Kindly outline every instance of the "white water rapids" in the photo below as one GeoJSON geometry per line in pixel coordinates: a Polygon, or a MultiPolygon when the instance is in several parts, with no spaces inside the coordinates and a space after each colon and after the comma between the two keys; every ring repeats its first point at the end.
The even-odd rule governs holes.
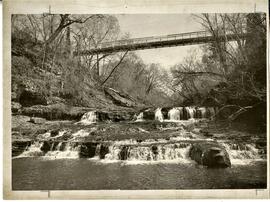
{"type": "MultiPolygon", "coordinates": [[[[104,163],[112,163],[118,161],[124,160],[128,163],[155,163],[159,162],[174,163],[188,163],[192,162],[188,155],[192,142],[186,142],[187,138],[172,138],[168,140],[161,139],[157,141],[145,141],[138,144],[135,140],[117,141],[111,142],[107,144],[108,152],[100,161],[104,163]],[[173,143],[174,140],[179,141],[173,143]]],[[[75,158],[80,158],[80,152],[83,143],[61,142],[51,146],[50,151],[43,152],[41,148],[44,142],[36,142],[31,143],[31,146],[27,147],[22,154],[14,158],[29,157],[34,157],[39,156],[48,159],[75,158]]],[[[258,149],[252,144],[247,144],[244,146],[239,146],[238,144],[226,143],[220,143],[224,146],[230,157],[232,164],[246,164],[253,160],[261,160],[258,149]]],[[[102,142],[95,147],[94,155],[91,159],[100,160],[100,157],[102,142]]],[[[206,141],[212,141],[210,139],[206,141]]]]}
{"type": "Polygon", "coordinates": [[[164,118],[162,113],[161,108],[157,108],[155,112],[155,120],[157,120],[161,122],[163,122],[164,118]]]}
{"type": "Polygon", "coordinates": [[[86,113],[82,116],[82,117],[80,121],[78,123],[85,125],[89,125],[97,122],[98,120],[96,111],[90,111],[86,113]]]}
{"type": "MultiPolygon", "coordinates": [[[[169,121],[176,122],[182,120],[200,119],[204,119],[213,117],[215,115],[216,111],[214,107],[176,107],[172,108],[167,112],[168,119],[165,119],[163,114],[162,112],[162,108],[157,108],[154,112],[154,119],[161,122],[165,121],[169,121]]],[[[144,121],[144,112],[140,112],[136,117],[136,120],[137,122],[144,121]]],[[[149,108],[148,110],[145,111],[149,111],[149,108]]],[[[166,112],[164,112],[165,113],[166,115],[166,112]]]]}
{"type": "MultiPolygon", "coordinates": [[[[40,141],[32,142],[30,146],[26,147],[24,151],[20,155],[14,158],[39,156],[50,159],[71,158],[81,158],[98,159],[104,162],[113,162],[123,160],[134,163],[139,162],[160,162],[164,161],[173,162],[191,162],[188,155],[192,142],[201,141],[214,141],[211,139],[200,139],[193,133],[183,130],[176,136],[165,140],[165,139],[152,140],[150,139],[139,142],[132,139],[128,139],[120,141],[109,141],[100,143],[90,144],[83,142],[78,142],[83,138],[89,136],[89,130],[80,129],[72,134],[67,142],[47,142],[48,138],[53,141],[62,136],[67,132],[65,131],[60,131],[55,137],[50,137],[50,133],[45,133],[38,136],[40,141]]],[[[183,125],[192,123],[201,118],[207,118],[215,115],[215,109],[202,107],[197,108],[191,107],[177,107],[167,111],[168,115],[168,119],[164,119],[162,108],[157,108],[154,112],[154,119],[161,122],[166,121],[177,122],[181,121],[183,125]]],[[[258,150],[254,144],[240,144],[224,142],[219,143],[225,148],[229,155],[232,163],[246,163],[252,160],[260,160],[261,158],[258,150]]],[[[98,120],[96,111],[91,111],[84,114],[79,123],[86,125],[98,122],[98,120]]],[[[144,114],[142,111],[136,118],[136,122],[144,121],[144,114]]],[[[138,128],[146,133],[151,133],[140,128],[138,128]]]]}

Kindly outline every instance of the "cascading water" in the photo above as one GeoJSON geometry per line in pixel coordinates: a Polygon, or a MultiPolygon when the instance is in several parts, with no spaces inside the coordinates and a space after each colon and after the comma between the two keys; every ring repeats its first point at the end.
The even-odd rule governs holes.
{"type": "Polygon", "coordinates": [[[196,109],[193,107],[187,107],[185,108],[187,112],[187,117],[188,119],[192,119],[195,118],[196,109]]]}
{"type": "Polygon", "coordinates": [[[136,118],[135,122],[139,122],[144,120],[143,117],[143,112],[139,113],[139,114],[136,118]]]}
{"type": "Polygon", "coordinates": [[[130,162],[136,163],[137,162],[144,162],[146,161],[151,162],[156,161],[154,162],[161,161],[178,161],[185,162],[190,161],[188,156],[188,152],[190,148],[190,144],[188,143],[175,143],[171,144],[165,144],[141,146],[135,145],[131,146],[127,146],[115,145],[110,146],[109,152],[105,157],[105,161],[111,161],[126,160],[130,162]]]}
{"type": "Polygon", "coordinates": [[[168,115],[169,119],[173,121],[176,121],[181,119],[180,114],[180,113],[179,109],[175,108],[174,108],[170,110],[169,109],[168,115]]]}
{"type": "Polygon", "coordinates": [[[234,163],[249,163],[251,159],[252,160],[262,160],[262,158],[259,153],[259,150],[252,144],[245,144],[227,143],[220,143],[224,146],[228,153],[233,164],[234,163]]]}
{"type": "Polygon", "coordinates": [[[23,153],[18,156],[21,157],[31,157],[42,156],[43,154],[43,150],[42,152],[41,148],[43,145],[43,143],[38,141],[33,142],[29,147],[27,147],[23,153]]]}
{"type": "MultiPolygon", "coordinates": [[[[163,113],[162,112],[162,108],[157,108],[154,113],[153,118],[155,120],[157,120],[161,122],[166,121],[173,121],[186,120],[203,119],[210,118],[214,116],[217,109],[216,109],[213,107],[174,107],[167,112],[168,116],[165,116],[166,118],[165,120],[163,113]]],[[[147,111],[141,112],[137,115],[134,116],[135,123],[136,122],[144,121],[144,112],[149,114],[149,110],[145,110],[147,111]]],[[[151,114],[150,112],[150,116],[152,116],[151,114]]],[[[147,115],[146,115],[146,116],[150,117],[147,115]]]]}
{"type": "Polygon", "coordinates": [[[119,160],[119,155],[121,151],[121,149],[119,145],[113,145],[109,146],[109,153],[105,155],[105,160],[116,161],[114,160],[119,160]]]}
{"type": "MultiPolygon", "coordinates": [[[[170,140],[161,140],[157,142],[153,140],[139,143],[135,141],[118,141],[112,142],[107,145],[94,143],[62,142],[45,142],[40,141],[32,142],[19,157],[44,157],[50,159],[73,158],[89,158],[97,160],[101,159],[104,162],[112,163],[116,161],[125,160],[131,163],[154,162],[166,161],[167,162],[191,162],[188,153],[193,142],[187,142],[188,138],[170,138],[170,140]],[[171,141],[178,141],[172,143],[171,141]]],[[[246,164],[255,160],[262,160],[264,159],[257,148],[252,144],[234,143],[220,142],[221,145],[224,146],[230,157],[232,164],[246,164]]],[[[206,141],[214,141],[212,140],[203,140],[206,141]]]]}
{"type": "Polygon", "coordinates": [[[17,157],[48,157],[53,159],[64,158],[79,158],[79,154],[80,148],[76,143],[68,142],[52,142],[50,145],[48,142],[36,141],[37,142],[33,142],[30,146],[26,148],[24,152],[17,157]],[[44,148],[43,149],[45,142],[48,146],[49,144],[49,151],[46,151],[46,147],[44,148]]]}
{"type": "Polygon", "coordinates": [[[79,158],[79,154],[80,148],[76,143],[68,142],[60,142],[54,150],[54,147],[51,147],[50,151],[49,151],[43,156],[45,157],[52,158],[52,159],[69,158],[79,158]]]}
{"type": "Polygon", "coordinates": [[[155,120],[157,120],[161,122],[163,122],[164,118],[161,110],[163,109],[161,108],[157,108],[155,111],[155,120]]]}
{"type": "Polygon", "coordinates": [[[84,114],[79,122],[80,123],[84,125],[87,125],[92,124],[97,122],[98,120],[97,116],[96,111],[92,111],[88,112],[84,114]]]}

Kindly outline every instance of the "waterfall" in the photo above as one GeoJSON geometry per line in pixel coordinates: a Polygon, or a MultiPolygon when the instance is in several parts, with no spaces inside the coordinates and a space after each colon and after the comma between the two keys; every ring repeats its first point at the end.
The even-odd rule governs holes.
{"type": "Polygon", "coordinates": [[[41,148],[43,145],[43,143],[38,141],[33,142],[29,147],[27,147],[23,153],[18,156],[21,157],[29,157],[42,156],[43,154],[43,150],[42,152],[41,148]]]}
{"type": "Polygon", "coordinates": [[[136,118],[135,122],[139,122],[144,120],[143,117],[143,112],[139,113],[139,114],[136,118]]]}
{"type": "Polygon", "coordinates": [[[233,164],[234,163],[249,163],[251,159],[252,160],[261,160],[262,158],[259,152],[259,151],[254,144],[250,144],[232,143],[220,143],[224,146],[228,153],[233,164]]]}
{"type": "MultiPolygon", "coordinates": [[[[101,162],[105,162],[112,163],[118,161],[125,161],[129,163],[158,162],[164,162],[168,163],[171,162],[190,163],[189,150],[193,143],[184,141],[188,139],[184,137],[173,137],[169,140],[161,139],[157,141],[149,139],[139,143],[134,140],[127,140],[103,143],[81,142],[66,142],[36,141],[26,148],[24,152],[17,157],[40,157],[50,159],[73,158],[86,158],[96,160],[101,160],[101,162]]],[[[219,142],[228,152],[232,164],[246,164],[252,161],[265,159],[264,152],[256,148],[254,144],[219,142]]],[[[212,139],[207,140],[205,139],[202,141],[214,141],[212,139]]]]}
{"type": "Polygon", "coordinates": [[[174,108],[170,110],[169,109],[168,115],[169,119],[175,121],[180,120],[181,116],[180,118],[180,113],[179,109],[175,108],[174,108]]]}
{"type": "Polygon", "coordinates": [[[99,144],[96,146],[94,158],[96,159],[100,159],[101,149],[101,144],[99,144]]]}
{"type": "Polygon", "coordinates": [[[62,147],[63,142],[61,142],[57,145],[56,150],[59,150],[60,151],[62,147]]]}
{"type": "MultiPolygon", "coordinates": [[[[43,156],[45,157],[53,159],[70,158],[79,158],[79,156],[80,146],[79,146],[75,143],[68,142],[62,143],[64,142],[60,142],[56,147],[54,150],[52,146],[50,150],[43,156]]],[[[52,145],[54,145],[53,143],[52,145]]]]}
{"type": "Polygon", "coordinates": [[[121,151],[121,147],[118,145],[113,145],[109,146],[109,153],[105,155],[105,160],[116,161],[114,160],[119,160],[119,155],[121,151]]]}
{"type": "Polygon", "coordinates": [[[37,142],[33,142],[30,146],[26,148],[24,152],[17,157],[46,157],[54,159],[63,158],[79,158],[79,154],[80,148],[76,143],[66,142],[50,142],[52,143],[45,142],[35,141],[37,142]],[[46,144],[49,145],[49,151],[46,151],[46,147],[44,147],[44,143],[48,143],[46,144]]]}
{"type": "Polygon", "coordinates": [[[195,116],[196,111],[194,107],[187,107],[185,108],[187,112],[187,117],[188,119],[192,119],[196,117],[195,116]]]}
{"type": "Polygon", "coordinates": [[[134,119],[135,121],[136,122],[140,122],[145,120],[156,120],[161,122],[166,121],[172,121],[187,120],[191,121],[195,119],[205,119],[214,116],[217,109],[214,107],[194,107],[188,106],[190,107],[175,107],[171,109],[165,115],[167,107],[162,114],[162,108],[157,108],[154,112],[149,109],[139,113],[138,115],[134,115],[133,121],[134,119]]]}
{"type": "Polygon", "coordinates": [[[161,122],[163,122],[164,118],[161,110],[163,109],[161,108],[157,108],[155,111],[155,120],[157,120],[161,122]]]}
{"type": "Polygon", "coordinates": [[[139,162],[144,162],[146,161],[151,162],[156,161],[154,162],[161,161],[178,161],[185,162],[189,161],[188,153],[190,148],[190,144],[176,143],[172,144],[157,145],[143,146],[126,146],[114,145],[110,147],[109,152],[105,157],[105,160],[110,161],[126,160],[134,163],[139,162]]]}
{"type": "Polygon", "coordinates": [[[87,125],[95,123],[98,121],[97,115],[96,111],[91,111],[89,112],[88,112],[84,114],[79,122],[80,123],[84,125],[87,125]]]}

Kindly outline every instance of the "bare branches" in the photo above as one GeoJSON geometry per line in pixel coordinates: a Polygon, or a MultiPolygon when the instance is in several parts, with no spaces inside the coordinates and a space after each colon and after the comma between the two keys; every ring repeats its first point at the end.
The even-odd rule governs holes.
{"type": "Polygon", "coordinates": [[[102,83],[101,85],[103,86],[111,76],[116,69],[121,63],[125,57],[127,55],[128,51],[126,51],[123,56],[122,56],[120,60],[114,67],[110,73],[107,77],[102,83]]]}
{"type": "MultiPolygon", "coordinates": [[[[89,19],[94,17],[97,15],[92,15],[84,19],[82,18],[72,18],[71,19],[70,14],[60,14],[60,19],[61,19],[59,24],[55,31],[54,31],[51,35],[45,42],[46,44],[50,44],[60,33],[62,30],[68,26],[69,26],[74,23],[77,23],[82,24],[89,20],[89,19]]],[[[99,17],[101,16],[99,15],[98,15],[99,17]]]]}

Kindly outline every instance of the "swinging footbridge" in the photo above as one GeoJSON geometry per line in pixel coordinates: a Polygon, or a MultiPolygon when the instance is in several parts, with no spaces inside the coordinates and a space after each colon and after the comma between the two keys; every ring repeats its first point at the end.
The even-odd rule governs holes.
{"type": "Polygon", "coordinates": [[[184,33],[159,36],[146,37],[121,40],[100,43],[97,47],[90,48],[87,50],[83,50],[74,52],[74,56],[92,55],[97,54],[107,54],[115,52],[130,51],[148,49],[161,48],[166,47],[179,46],[192,45],[212,42],[218,39],[220,41],[232,41],[241,39],[245,39],[247,37],[247,33],[243,32],[242,34],[235,34],[231,32],[223,33],[218,36],[214,37],[210,32],[206,31],[199,31],[193,32],[184,33]]]}

